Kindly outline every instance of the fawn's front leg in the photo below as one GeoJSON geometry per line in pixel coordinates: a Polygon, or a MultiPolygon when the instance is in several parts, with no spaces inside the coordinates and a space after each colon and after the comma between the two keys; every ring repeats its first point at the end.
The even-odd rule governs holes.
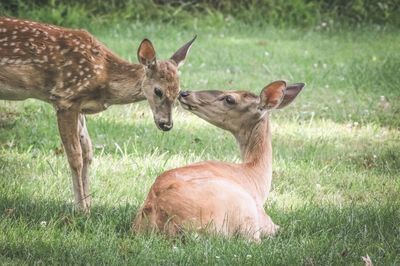
{"type": "Polygon", "coordinates": [[[73,186],[75,198],[75,203],[81,207],[85,212],[89,212],[88,206],[86,205],[84,189],[82,179],[83,160],[82,155],[82,149],[79,134],[79,124],[78,126],[79,113],[74,111],[64,110],[57,110],[57,120],[60,134],[68,160],[71,169],[73,182],[73,186]]]}
{"type": "Polygon", "coordinates": [[[89,209],[91,205],[91,197],[89,189],[90,182],[89,173],[89,168],[93,158],[92,143],[87,129],[85,116],[83,114],[79,114],[79,133],[80,141],[82,152],[83,165],[82,170],[82,181],[84,193],[84,199],[86,203],[86,207],[89,209]]]}

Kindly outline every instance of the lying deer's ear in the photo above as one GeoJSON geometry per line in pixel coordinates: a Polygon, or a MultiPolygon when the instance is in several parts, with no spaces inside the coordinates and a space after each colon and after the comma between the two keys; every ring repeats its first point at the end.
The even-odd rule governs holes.
{"type": "Polygon", "coordinates": [[[261,92],[260,94],[260,98],[259,109],[262,110],[267,110],[277,108],[279,107],[284,97],[284,91],[286,87],[286,83],[287,82],[279,80],[281,81],[275,81],[266,86],[261,92]]]}
{"type": "Polygon", "coordinates": [[[282,108],[290,104],[297,96],[301,91],[305,85],[304,83],[296,83],[287,86],[284,92],[284,96],[281,102],[277,108],[282,108]]]}
{"type": "Polygon", "coordinates": [[[154,48],[152,44],[149,39],[144,39],[141,43],[138,49],[137,54],[138,59],[140,63],[148,67],[151,67],[156,65],[156,53],[154,48]]]}
{"type": "Polygon", "coordinates": [[[174,54],[170,59],[174,62],[175,62],[178,67],[182,66],[189,51],[193,43],[197,37],[197,34],[193,39],[184,45],[174,53],[174,54]]]}

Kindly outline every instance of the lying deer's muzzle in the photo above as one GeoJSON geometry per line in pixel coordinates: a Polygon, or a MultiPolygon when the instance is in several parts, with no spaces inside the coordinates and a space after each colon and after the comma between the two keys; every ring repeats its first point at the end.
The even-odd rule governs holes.
{"type": "Polygon", "coordinates": [[[186,91],[181,91],[178,97],[178,100],[183,108],[188,110],[192,110],[192,105],[190,105],[189,97],[191,93],[192,92],[186,91]]]}
{"type": "Polygon", "coordinates": [[[181,91],[178,97],[178,99],[184,109],[191,110],[189,111],[195,110],[202,105],[212,103],[216,99],[223,93],[222,91],[212,90],[207,90],[203,91],[181,91]]]}

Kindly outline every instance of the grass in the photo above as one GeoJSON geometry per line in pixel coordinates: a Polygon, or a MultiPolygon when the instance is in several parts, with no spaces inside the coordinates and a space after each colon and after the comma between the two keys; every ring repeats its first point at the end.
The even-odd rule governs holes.
{"type": "Polygon", "coordinates": [[[257,92],[274,79],[285,79],[290,82],[306,82],[307,87],[291,106],[272,114],[274,158],[273,190],[265,208],[282,230],[276,238],[266,239],[258,246],[239,238],[227,239],[210,236],[189,235],[184,239],[169,239],[156,235],[134,236],[130,230],[131,221],[156,176],[165,170],[194,162],[211,159],[240,162],[239,152],[232,136],[177,107],[174,113],[174,129],[167,133],[156,130],[146,103],[112,107],[105,112],[88,117],[88,125],[95,149],[95,158],[92,168],[93,209],[89,217],[73,211],[70,174],[64,154],[60,154],[61,145],[56,128],[54,112],[50,105],[34,100],[19,102],[0,102],[0,264],[13,265],[40,264],[83,264],[96,265],[151,264],[290,265],[362,265],[361,256],[368,254],[376,265],[400,265],[400,97],[399,82],[400,56],[398,52],[400,39],[399,31],[382,31],[372,28],[353,30],[328,29],[323,31],[248,27],[232,23],[225,26],[203,27],[195,21],[190,25],[175,27],[156,23],[147,25],[113,25],[103,29],[91,24],[91,31],[117,53],[132,61],[136,61],[135,49],[143,37],[149,37],[155,45],[160,57],[165,58],[196,33],[200,35],[181,74],[182,89],[231,89],[244,88],[257,92]]]}

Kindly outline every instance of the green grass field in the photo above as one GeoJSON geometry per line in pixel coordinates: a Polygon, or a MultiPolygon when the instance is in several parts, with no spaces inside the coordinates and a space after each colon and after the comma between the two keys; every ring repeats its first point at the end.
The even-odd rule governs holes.
{"type": "Polygon", "coordinates": [[[136,63],[136,49],[143,37],[152,39],[160,58],[166,58],[196,33],[198,38],[181,73],[182,89],[248,89],[257,93],[267,84],[276,79],[307,83],[306,88],[291,106],[272,114],[274,158],[274,174],[272,194],[264,208],[282,229],[276,238],[263,240],[260,245],[249,243],[240,238],[226,239],[216,237],[189,235],[181,239],[168,239],[158,235],[134,236],[130,230],[131,222],[156,176],[168,169],[204,160],[240,161],[239,151],[231,135],[208,124],[177,106],[174,115],[174,129],[167,133],[158,131],[153,123],[149,107],[144,103],[112,107],[104,113],[88,116],[88,127],[95,149],[95,159],[91,167],[93,203],[90,217],[74,212],[71,178],[65,155],[60,153],[61,144],[57,131],[54,111],[50,105],[34,100],[19,102],[0,101],[0,264],[10,265],[39,264],[139,265],[143,264],[182,265],[362,265],[361,256],[369,255],[375,265],[400,265],[400,30],[384,31],[372,28],[353,30],[328,29],[323,31],[294,29],[256,28],[232,23],[228,26],[204,27],[194,21],[192,25],[179,28],[161,24],[143,25],[113,25],[103,29],[91,24],[91,32],[124,58],[136,63]]]}

